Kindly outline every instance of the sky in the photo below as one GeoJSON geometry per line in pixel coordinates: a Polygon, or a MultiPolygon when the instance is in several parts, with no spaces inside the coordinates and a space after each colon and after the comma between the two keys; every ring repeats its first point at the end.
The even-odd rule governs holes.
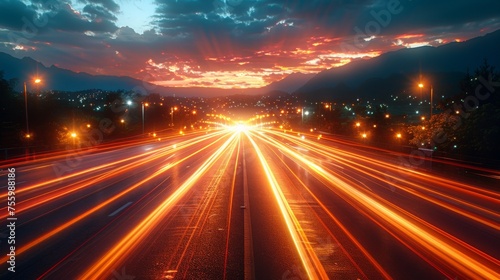
{"type": "Polygon", "coordinates": [[[0,0],[0,51],[18,58],[29,56],[47,66],[53,65],[77,72],[132,77],[165,86],[185,87],[258,88],[283,78],[292,73],[315,73],[359,59],[367,59],[389,51],[422,46],[437,46],[456,41],[462,41],[500,29],[500,0],[463,1],[415,0],[329,0],[166,0],[162,1],[130,0],[0,0]]]}

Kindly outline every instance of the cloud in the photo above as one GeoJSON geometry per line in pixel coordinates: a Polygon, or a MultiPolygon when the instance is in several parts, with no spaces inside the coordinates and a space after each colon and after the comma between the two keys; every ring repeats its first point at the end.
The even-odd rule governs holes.
{"type": "Polygon", "coordinates": [[[16,0],[6,0],[4,1],[0,1],[0,27],[8,29],[17,31],[21,30],[28,20],[30,21],[37,17],[37,14],[33,8],[25,5],[23,2],[16,0]]]}
{"type": "Polygon", "coordinates": [[[141,78],[156,79],[175,86],[210,84],[223,87],[261,86],[284,77],[293,72],[314,73],[355,60],[375,56],[387,51],[424,44],[438,45],[457,39],[465,39],[500,28],[500,2],[487,0],[444,2],[425,0],[286,0],[210,0],[156,1],[156,13],[151,22],[144,23],[152,28],[139,34],[132,27],[116,25],[124,8],[112,0],[33,0],[28,6],[21,0],[0,0],[0,51],[11,53],[18,57],[28,55],[49,65],[55,64],[72,70],[114,75],[125,75],[141,78]],[[387,15],[390,5],[400,7],[400,12],[387,15]],[[26,32],[26,21],[34,24],[36,31],[26,32]],[[367,28],[377,31],[361,36],[357,30],[367,34],[367,28]],[[374,28],[371,24],[378,24],[378,29],[374,28]],[[346,50],[345,45],[354,46],[346,50]]]}
{"type": "Polygon", "coordinates": [[[87,13],[92,20],[104,20],[113,21],[113,22],[117,20],[117,17],[108,10],[100,6],[94,5],[88,5],[84,7],[83,12],[87,13]]]}
{"type": "MultiPolygon", "coordinates": [[[[88,0],[85,2],[99,5],[108,10],[111,12],[115,12],[113,13],[119,12],[120,8],[118,4],[112,0],[88,0]]],[[[97,5],[92,5],[95,6],[97,5]]]]}

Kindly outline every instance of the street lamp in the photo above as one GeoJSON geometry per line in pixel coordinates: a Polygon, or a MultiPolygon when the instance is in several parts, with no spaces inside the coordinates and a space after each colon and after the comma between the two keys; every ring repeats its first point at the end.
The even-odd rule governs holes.
{"type": "MultiPolygon", "coordinates": [[[[28,110],[27,99],[27,85],[25,81],[24,84],[24,88],[25,106],[25,110],[26,128],[26,138],[30,138],[31,136],[29,130],[28,110]]],[[[41,79],[37,78],[33,82],[37,84],[41,82],[41,79]]]]}
{"type": "MultiPolygon", "coordinates": [[[[430,89],[430,117],[432,117],[433,103],[433,87],[431,84],[430,89]]],[[[422,83],[420,83],[418,84],[419,88],[423,88],[424,86],[424,84],[422,83]]]]}
{"type": "Polygon", "coordinates": [[[171,125],[173,128],[174,124],[173,120],[174,116],[174,111],[176,111],[179,109],[175,106],[173,107],[171,107],[171,125]]]}
{"type": "Polygon", "coordinates": [[[149,105],[149,103],[145,102],[147,103],[142,102],[141,104],[142,110],[142,134],[146,133],[145,132],[145,107],[148,107],[149,105]]]}

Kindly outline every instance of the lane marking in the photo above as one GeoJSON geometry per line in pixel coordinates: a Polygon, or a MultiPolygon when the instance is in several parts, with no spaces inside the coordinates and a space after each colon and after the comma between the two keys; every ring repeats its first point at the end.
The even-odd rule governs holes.
{"type": "Polygon", "coordinates": [[[243,172],[243,186],[244,204],[241,208],[244,212],[244,280],[253,280],[255,275],[252,234],[252,230],[250,212],[249,194],[248,185],[248,179],[246,163],[245,146],[243,141],[242,144],[242,150],[243,172]]]}
{"type": "Polygon", "coordinates": [[[115,211],[109,215],[107,216],[110,217],[114,216],[123,210],[127,207],[133,203],[131,201],[127,203],[126,204],[119,208],[115,211]]]}

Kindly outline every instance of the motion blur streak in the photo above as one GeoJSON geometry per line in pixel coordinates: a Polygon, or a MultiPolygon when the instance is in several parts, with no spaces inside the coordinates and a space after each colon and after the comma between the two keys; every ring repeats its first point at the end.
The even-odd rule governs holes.
{"type": "MultiPolygon", "coordinates": [[[[76,174],[80,176],[97,170],[101,170],[114,166],[113,173],[102,175],[98,174],[75,183],[67,185],[57,189],[45,192],[22,201],[19,204],[18,213],[22,212],[42,204],[48,203],[50,201],[75,192],[104,181],[112,177],[118,177],[134,170],[155,160],[164,158],[172,155],[179,150],[168,147],[148,151],[142,154],[124,160],[120,160],[101,165],[94,168],[86,169],[80,172],[77,172],[59,180],[68,179],[76,174]],[[133,162],[121,166],[119,166],[128,160],[133,162]]],[[[186,148],[220,135],[221,132],[208,136],[202,136],[178,144],[179,148],[186,148]]],[[[51,180],[23,188],[17,193],[22,193],[27,190],[32,190],[44,185],[48,185],[56,180],[51,180]]],[[[0,218],[5,218],[8,214],[2,214],[0,218]]],[[[1,213],[8,213],[5,211],[1,213]]]]}
{"type": "Polygon", "coordinates": [[[221,156],[225,151],[237,138],[234,133],[225,143],[220,146],[215,153],[211,155],[195,173],[186,181],[166,200],[146,217],[132,230],[116,244],[89,269],[80,276],[79,279],[100,279],[107,275],[111,274],[112,269],[120,262],[138,245],[138,241],[143,237],[148,235],[161,220],[168,214],[171,209],[189,190],[221,156]]]}
{"type": "Polygon", "coordinates": [[[231,218],[234,195],[236,184],[237,172],[239,165],[238,166],[241,146],[241,134],[238,134],[237,148],[233,151],[235,152],[237,151],[236,155],[232,179],[231,180],[231,188],[229,197],[230,197],[228,206],[227,225],[227,234],[225,247],[226,247],[224,259],[224,279],[228,279],[226,274],[227,270],[227,266],[229,255],[229,238],[231,230],[231,218]]]}
{"type": "MultiPolygon", "coordinates": [[[[64,160],[64,155],[55,154],[49,159],[22,163],[16,170],[15,224],[16,234],[15,254],[17,279],[172,279],[240,279],[249,277],[271,279],[500,279],[500,253],[497,249],[500,224],[498,180],[489,177],[448,173],[448,165],[417,166],[401,161],[401,153],[371,149],[362,145],[310,134],[300,134],[265,128],[265,123],[253,128],[250,122],[239,121],[232,127],[226,117],[223,125],[212,122],[209,128],[183,133],[169,131],[160,137],[118,142],[115,151],[111,145],[80,154],[79,163],[62,176],[57,176],[51,166],[64,160]]],[[[12,277],[5,268],[12,257],[4,253],[0,258],[0,279],[12,277]]],[[[0,218],[7,219],[8,202],[5,190],[0,196],[0,218]]],[[[0,237],[10,236],[9,227],[0,230],[0,237]]],[[[7,250],[7,242],[0,242],[0,249],[7,250]]]]}
{"type": "MultiPolygon", "coordinates": [[[[156,171],[151,175],[140,181],[130,186],[124,190],[97,205],[74,218],[68,221],[48,232],[29,242],[25,245],[19,248],[16,253],[19,255],[36,246],[48,239],[54,236],[78,222],[96,212],[137,188],[147,183],[162,174],[168,170],[184,161],[185,161],[189,158],[194,156],[210,146],[218,143],[221,138],[218,140],[213,142],[204,148],[194,153],[175,162],[167,164],[162,167],[156,171]]],[[[8,260],[8,257],[3,257],[0,262],[4,262],[8,260]]],[[[190,145],[187,142],[186,145],[190,145]]]]}
{"type": "Polygon", "coordinates": [[[261,139],[273,145],[284,152],[297,161],[301,162],[316,174],[331,183],[330,187],[334,192],[341,191],[344,196],[373,215],[375,219],[379,219],[410,241],[408,244],[414,244],[434,257],[440,262],[451,267],[455,270],[469,278],[476,279],[496,279],[500,278],[500,273],[494,268],[499,266],[500,262],[494,258],[470,247],[465,243],[451,236],[431,228],[428,224],[378,196],[369,193],[363,188],[354,184],[350,184],[303,156],[285,146],[273,139],[263,136],[263,134],[253,134],[261,139]]]}
{"type": "MultiPolygon", "coordinates": [[[[288,170],[291,172],[294,177],[314,200],[329,217],[344,233],[363,254],[369,261],[378,271],[386,279],[390,279],[391,277],[377,261],[349,231],[338,219],[314,193],[310,189],[290,168],[282,159],[282,163],[287,166],[288,170]]],[[[353,265],[364,278],[366,279],[370,278],[365,275],[363,271],[348,253],[342,244],[339,243],[339,245],[352,263],[353,265]]],[[[334,240],[335,236],[331,235],[334,240]]]]}
{"type": "MultiPolygon", "coordinates": [[[[248,133],[246,135],[250,140],[258,156],[276,200],[280,208],[282,215],[286,222],[290,234],[293,239],[296,248],[300,256],[309,279],[327,279],[328,277],[321,263],[318,259],[298,221],[289,205],[264,156],[256,143],[248,133]]],[[[241,131],[246,132],[246,130],[242,130],[241,131]]]]}
{"type": "Polygon", "coordinates": [[[362,155],[349,153],[344,151],[333,150],[336,154],[327,150],[332,148],[322,146],[318,143],[310,142],[311,146],[306,143],[297,143],[296,140],[287,135],[279,135],[285,137],[290,141],[312,150],[332,160],[343,163],[346,166],[394,187],[405,191],[447,209],[486,225],[496,230],[500,230],[500,223],[494,221],[500,220],[500,212],[481,207],[485,200],[495,205],[500,205],[500,195],[497,193],[450,180],[445,180],[436,176],[432,176],[375,159],[366,157],[362,155]],[[474,204],[468,202],[462,199],[451,196],[437,190],[413,183],[412,181],[403,179],[405,177],[410,177],[416,179],[423,180],[433,184],[433,187],[439,186],[444,189],[449,188],[462,193],[468,198],[472,196],[480,199],[480,203],[474,204]],[[461,209],[454,205],[465,205],[473,210],[482,214],[483,216],[461,209]],[[391,175],[386,170],[399,170],[405,176],[397,176],[391,175]],[[369,163],[376,165],[379,169],[371,168],[365,165],[369,163]],[[363,163],[359,163],[345,158],[357,159],[363,163]],[[420,190],[429,193],[428,195],[415,191],[420,190]],[[485,219],[484,216],[491,216],[491,219],[485,219]],[[405,185],[393,183],[393,182],[403,183],[405,185]],[[436,197],[441,197],[441,201],[435,198],[436,197]],[[385,178],[391,179],[392,181],[386,180],[385,178]],[[406,188],[404,185],[411,186],[406,188]],[[379,174],[379,176],[374,175],[379,174]]]}
{"type": "MultiPolygon", "coordinates": [[[[21,193],[33,190],[41,187],[46,186],[80,176],[85,175],[92,172],[97,171],[119,165],[125,162],[131,161],[151,155],[154,155],[154,158],[158,158],[167,154],[168,154],[170,148],[156,150],[152,150],[138,154],[134,156],[115,161],[89,168],[63,176],[57,177],[57,178],[41,182],[33,185],[27,186],[17,191],[17,193],[21,193]],[[159,155],[156,153],[161,152],[159,155]]],[[[207,136],[203,135],[196,138],[178,144],[178,146],[187,147],[194,145],[200,142],[219,135],[223,134],[223,132],[219,132],[217,133],[213,133],[207,136]]],[[[0,194],[0,199],[6,198],[7,194],[5,193],[0,194]]],[[[18,210],[18,211],[22,211],[22,208],[18,210]]]]}

